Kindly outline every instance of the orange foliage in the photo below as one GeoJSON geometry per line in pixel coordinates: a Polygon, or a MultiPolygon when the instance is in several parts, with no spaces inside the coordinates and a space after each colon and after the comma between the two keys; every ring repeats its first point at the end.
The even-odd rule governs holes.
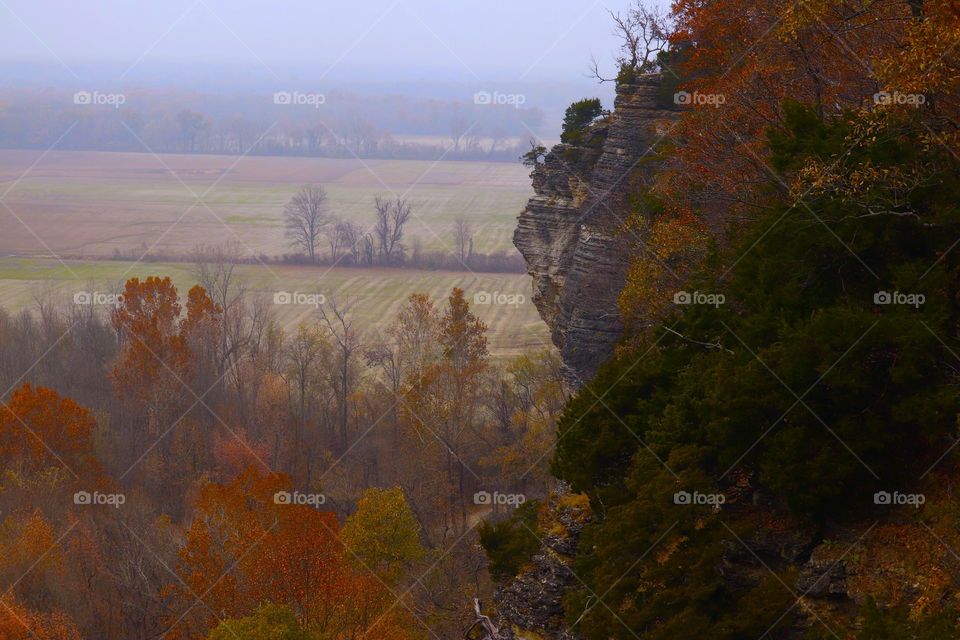
{"type": "Polygon", "coordinates": [[[22,474],[36,474],[49,467],[65,468],[81,477],[99,473],[99,465],[93,454],[93,432],[96,422],[87,409],[49,389],[25,384],[14,391],[8,403],[0,409],[0,462],[5,468],[17,470],[22,474]]]}
{"type": "Polygon", "coordinates": [[[0,640],[81,640],[81,636],[77,628],[67,616],[59,612],[43,613],[32,611],[17,602],[10,596],[2,596],[0,600],[0,640]]]}
{"type": "Polygon", "coordinates": [[[208,484],[201,492],[185,545],[180,551],[179,574],[188,588],[180,593],[186,608],[192,605],[192,614],[175,629],[174,637],[201,637],[218,622],[211,610],[222,618],[236,618],[249,615],[266,602],[290,606],[302,623],[334,633],[336,638],[409,638],[402,629],[412,624],[390,606],[394,603],[388,590],[372,573],[356,571],[348,561],[338,535],[339,525],[333,513],[320,511],[311,506],[285,503],[274,498],[278,492],[291,492],[291,480],[283,474],[262,474],[251,466],[229,484],[208,484]],[[203,605],[195,604],[194,594],[203,594],[203,605]]]}
{"type": "Polygon", "coordinates": [[[120,390],[144,401],[154,400],[157,393],[164,393],[158,387],[167,386],[166,393],[181,392],[180,383],[189,381],[192,366],[191,349],[200,343],[207,347],[216,344],[216,334],[221,310],[200,286],[193,287],[188,294],[186,318],[180,319],[182,308],[179,303],[176,289],[169,278],[148,277],[144,282],[134,277],[126,282],[122,303],[113,313],[112,322],[121,339],[122,350],[113,369],[114,382],[120,390]]]}

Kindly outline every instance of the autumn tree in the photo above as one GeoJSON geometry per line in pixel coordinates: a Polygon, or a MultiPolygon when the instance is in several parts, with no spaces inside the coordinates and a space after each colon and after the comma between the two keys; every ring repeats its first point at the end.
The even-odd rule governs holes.
{"type": "MultiPolygon", "coordinates": [[[[322,385],[332,366],[334,355],[329,335],[316,324],[307,322],[298,326],[296,332],[284,345],[284,371],[290,388],[293,413],[296,423],[286,468],[299,477],[310,476],[316,444],[314,431],[321,426],[321,412],[324,399],[330,394],[324,393],[322,385]]],[[[327,425],[328,431],[333,426],[327,425]]]]}
{"type": "Polygon", "coordinates": [[[7,640],[81,640],[82,636],[77,628],[67,616],[60,612],[45,613],[31,610],[19,603],[9,595],[4,595],[0,600],[0,638],[7,640]]]}
{"type": "Polygon", "coordinates": [[[179,502],[178,489],[210,461],[210,440],[201,428],[221,423],[208,409],[218,399],[210,394],[219,386],[217,347],[220,343],[222,310],[198,284],[189,290],[185,309],[181,306],[176,288],[169,278],[149,277],[144,282],[135,277],[127,281],[121,303],[112,313],[112,323],[119,339],[120,349],[112,369],[114,388],[124,410],[119,436],[130,448],[121,459],[129,465],[124,473],[137,469],[155,482],[156,493],[170,509],[179,502]],[[154,473],[144,470],[151,465],[154,473]]]}
{"type": "Polygon", "coordinates": [[[338,522],[333,514],[319,511],[308,505],[289,504],[274,497],[280,492],[291,492],[290,477],[272,474],[263,475],[252,467],[229,484],[209,484],[203,489],[195,506],[196,513],[180,553],[179,575],[188,588],[183,592],[184,602],[193,603],[190,592],[206,594],[203,604],[190,606],[192,617],[185,621],[204,630],[216,625],[212,611],[230,618],[251,615],[261,603],[266,602],[290,606],[299,616],[330,615],[343,575],[337,540],[338,522]]]}
{"type": "Polygon", "coordinates": [[[447,518],[458,512],[461,528],[466,522],[466,500],[471,478],[477,479],[476,473],[466,458],[474,456],[468,445],[469,436],[480,427],[481,381],[488,364],[486,325],[472,313],[461,289],[453,288],[439,323],[438,341],[440,357],[425,369],[423,375],[408,388],[401,408],[404,421],[421,446],[425,443],[429,448],[419,454],[430,456],[430,462],[443,479],[447,503],[443,509],[447,518]]]}
{"type": "Polygon", "coordinates": [[[388,582],[394,582],[410,564],[421,559],[425,553],[420,541],[420,526],[413,514],[400,486],[387,489],[372,488],[365,491],[357,505],[357,510],[346,521],[341,534],[343,542],[362,567],[371,569],[388,582]]]}
{"type": "Polygon", "coordinates": [[[251,467],[229,484],[208,484],[202,491],[195,506],[196,513],[179,556],[178,574],[186,587],[172,586],[188,605],[187,612],[174,629],[178,637],[203,637],[220,623],[214,634],[229,633],[235,621],[239,630],[256,629],[261,625],[284,632],[316,632],[320,638],[342,639],[409,638],[413,624],[389,591],[366,568],[354,568],[350,555],[339,538],[339,526],[335,515],[279,496],[291,495],[292,485],[287,475],[262,474],[251,467]],[[204,594],[199,604],[191,594],[204,594]],[[267,602],[277,607],[262,608],[267,602]]]}
{"type": "Polygon", "coordinates": [[[26,479],[49,473],[64,480],[90,478],[99,472],[100,466],[94,455],[93,439],[96,421],[87,409],[47,388],[24,385],[13,391],[9,401],[0,409],[0,456],[7,475],[26,479]]]}
{"type": "Polygon", "coordinates": [[[266,604],[259,607],[254,614],[243,618],[222,621],[208,636],[208,640],[321,640],[319,635],[314,633],[303,627],[289,607],[270,604],[266,604]]]}

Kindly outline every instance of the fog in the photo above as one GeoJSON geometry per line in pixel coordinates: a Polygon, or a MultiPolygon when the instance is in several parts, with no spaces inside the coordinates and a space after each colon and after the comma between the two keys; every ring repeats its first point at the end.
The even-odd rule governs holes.
{"type": "MultiPolygon", "coordinates": [[[[613,87],[586,77],[589,60],[595,55],[613,75],[616,44],[607,12],[624,10],[628,0],[582,2],[571,0],[365,0],[361,2],[188,0],[181,2],[106,0],[79,3],[65,0],[0,0],[0,148],[44,147],[57,137],[48,123],[94,117],[104,121],[104,113],[74,111],[70,96],[77,91],[125,96],[126,118],[141,121],[140,113],[167,122],[183,109],[220,117],[241,116],[266,129],[276,118],[257,110],[264,97],[286,91],[335,97],[324,114],[313,113],[313,120],[339,132],[359,117],[367,129],[379,127],[381,134],[446,135],[456,119],[488,122],[473,133],[482,137],[513,136],[514,142],[531,134],[550,140],[557,136],[564,108],[574,100],[595,95],[612,108],[613,87]],[[480,94],[493,96],[493,106],[523,107],[522,115],[505,110],[469,113],[480,94]],[[375,105],[382,100],[399,106],[381,109],[375,105]],[[430,121],[434,126],[406,122],[409,118],[430,121]]],[[[87,128],[96,132],[65,141],[60,148],[122,149],[92,120],[87,128]]],[[[392,156],[411,154],[411,150],[391,151],[392,156]]],[[[503,149],[503,158],[515,157],[512,150],[503,149]]]]}
{"type": "Polygon", "coordinates": [[[42,70],[43,79],[50,82],[114,81],[121,84],[165,80],[188,82],[357,82],[393,82],[426,81],[476,83],[501,82],[586,81],[581,75],[591,54],[607,58],[615,46],[606,9],[620,10],[626,0],[587,2],[571,0],[366,0],[359,2],[288,0],[277,2],[248,2],[225,0],[189,0],[182,2],[132,2],[128,0],[71,1],[63,0],[5,0],[0,5],[0,55],[9,79],[26,81],[42,70]],[[13,62],[33,74],[17,74],[13,62]]]}

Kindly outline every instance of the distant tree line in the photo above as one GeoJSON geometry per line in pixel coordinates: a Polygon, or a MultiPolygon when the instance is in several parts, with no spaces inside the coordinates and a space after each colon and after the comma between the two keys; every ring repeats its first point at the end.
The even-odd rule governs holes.
{"type": "Polygon", "coordinates": [[[347,158],[435,159],[442,153],[445,159],[515,161],[530,134],[542,125],[544,115],[539,109],[443,100],[418,101],[400,97],[370,97],[336,93],[324,97],[321,105],[275,104],[273,96],[202,96],[169,92],[158,95],[136,92],[126,93],[120,106],[76,104],[71,93],[6,90],[0,94],[0,148],[50,148],[73,150],[144,151],[144,146],[157,153],[200,153],[270,155],[347,158]]]}

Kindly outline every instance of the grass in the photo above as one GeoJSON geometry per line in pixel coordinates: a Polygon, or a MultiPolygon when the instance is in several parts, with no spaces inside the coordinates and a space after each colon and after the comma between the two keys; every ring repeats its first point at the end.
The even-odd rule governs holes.
{"type": "MultiPolygon", "coordinates": [[[[236,274],[250,294],[272,302],[275,292],[317,293],[345,308],[370,337],[384,329],[410,294],[416,292],[428,293],[441,305],[454,286],[464,289],[470,302],[479,291],[521,294],[527,299],[517,306],[471,305],[472,309],[489,327],[490,352],[498,359],[516,356],[527,350],[545,347],[550,343],[548,331],[530,300],[530,281],[526,275],[420,271],[397,269],[365,269],[337,268],[328,270],[323,267],[239,265],[236,274]]],[[[64,305],[71,305],[76,291],[118,292],[126,278],[158,275],[171,277],[183,297],[195,280],[187,263],[138,263],[118,261],[70,260],[63,263],[51,258],[0,258],[0,306],[12,312],[33,308],[38,298],[48,297],[64,305]]],[[[316,310],[311,306],[273,305],[271,309],[277,322],[288,329],[315,316],[316,310]]]]}

